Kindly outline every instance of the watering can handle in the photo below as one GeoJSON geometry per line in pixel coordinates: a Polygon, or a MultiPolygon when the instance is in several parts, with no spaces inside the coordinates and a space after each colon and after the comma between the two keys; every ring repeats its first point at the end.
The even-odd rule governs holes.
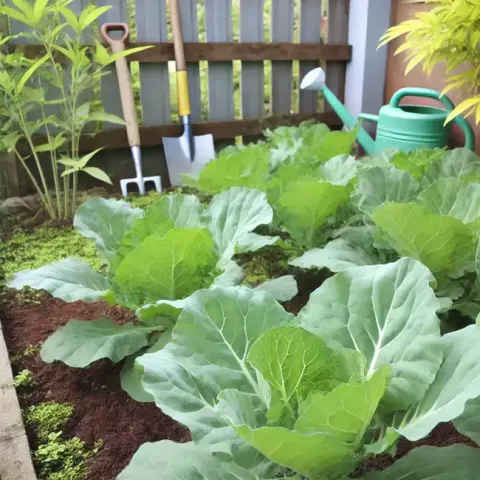
{"type": "MultiPolygon", "coordinates": [[[[396,92],[391,99],[390,104],[391,107],[398,108],[402,99],[407,96],[412,96],[428,98],[440,101],[445,106],[448,111],[452,111],[456,108],[448,96],[444,95],[437,91],[432,89],[420,88],[403,88],[396,92]]],[[[456,116],[454,121],[463,131],[465,138],[465,148],[474,151],[475,147],[475,135],[471,126],[465,118],[461,116],[456,116]]]]}

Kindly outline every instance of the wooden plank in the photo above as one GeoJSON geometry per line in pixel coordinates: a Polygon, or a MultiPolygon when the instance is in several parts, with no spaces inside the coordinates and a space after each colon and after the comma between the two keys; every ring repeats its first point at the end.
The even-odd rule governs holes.
{"type": "MultiPolygon", "coordinates": [[[[241,79],[242,117],[247,118],[264,117],[264,67],[263,62],[242,62],[241,79]]],[[[240,7],[240,42],[264,42],[264,27],[263,22],[264,4],[264,0],[241,0],[240,7]]]]}
{"type": "MultiPolygon", "coordinates": [[[[300,21],[300,43],[321,43],[322,0],[301,0],[300,21]]],[[[299,112],[304,113],[318,111],[318,94],[315,92],[300,90],[299,97],[299,112]]],[[[319,66],[319,61],[300,61],[300,79],[309,71],[319,66]]]]}
{"type": "MultiPolygon", "coordinates": [[[[332,44],[339,43],[348,43],[349,0],[329,0],[328,21],[328,34],[327,41],[332,44]]],[[[346,68],[346,64],[338,62],[330,62],[327,64],[326,77],[326,82],[329,87],[342,102],[344,100],[346,68]]],[[[326,104],[326,110],[331,111],[331,107],[326,104]]]]}
{"type": "Polygon", "coordinates": [[[14,154],[3,151],[4,152],[0,152],[0,199],[3,199],[20,195],[18,172],[17,168],[22,168],[14,154]]]}
{"type": "MultiPolygon", "coordinates": [[[[198,29],[197,6],[197,0],[180,0],[181,21],[184,40],[184,42],[194,43],[198,41],[198,29]]],[[[193,121],[199,121],[201,118],[201,92],[199,62],[198,60],[187,65],[187,70],[191,108],[191,116],[193,121]]]]}
{"type": "MultiPolygon", "coordinates": [[[[226,62],[237,60],[248,62],[255,62],[271,60],[276,61],[296,60],[305,61],[327,61],[346,62],[351,61],[352,47],[345,44],[294,44],[281,42],[271,43],[249,42],[236,43],[228,42],[202,43],[191,42],[193,43],[185,43],[185,56],[188,63],[204,61],[215,62],[226,62]]],[[[174,60],[174,53],[173,44],[169,43],[143,42],[131,42],[127,47],[148,46],[153,47],[127,57],[127,61],[138,61],[142,63],[160,63],[174,60]]],[[[27,57],[42,56],[43,51],[39,46],[31,45],[26,45],[21,47],[27,57]]],[[[57,61],[61,61],[61,54],[57,61]]]]}
{"type": "MultiPolygon", "coordinates": [[[[233,66],[231,62],[226,62],[222,63],[209,64],[208,70],[209,98],[209,119],[213,121],[232,120],[234,116],[233,66]]],[[[208,42],[232,42],[232,15],[231,0],[205,0],[206,37],[208,42]]]]}
{"type": "MultiPolygon", "coordinates": [[[[289,113],[291,109],[292,87],[292,61],[272,61],[271,80],[272,89],[271,96],[271,110],[274,115],[278,114],[289,113]]],[[[291,43],[293,39],[294,11],[294,0],[272,1],[272,11],[271,28],[272,42],[284,42],[291,43]]]]}
{"type": "MultiPolygon", "coordinates": [[[[287,126],[297,125],[304,121],[311,120],[324,123],[333,128],[340,128],[342,124],[334,113],[318,113],[294,114],[288,114],[263,118],[222,121],[197,122],[193,124],[193,132],[198,135],[212,133],[215,139],[231,139],[238,136],[250,136],[261,135],[266,128],[275,128],[282,125],[287,126]]],[[[82,152],[91,151],[101,146],[109,150],[127,149],[128,143],[125,129],[117,129],[113,131],[102,132],[94,137],[83,139],[81,146],[82,152]]],[[[163,137],[175,137],[181,134],[181,125],[169,125],[140,128],[142,147],[159,146],[163,137]]],[[[38,138],[38,142],[43,141],[38,138]]]]}
{"type": "MultiPolygon", "coordinates": [[[[122,118],[123,118],[123,114],[121,104],[118,83],[114,64],[109,69],[109,74],[104,77],[101,82],[101,98],[104,109],[108,113],[114,114],[122,118]]],[[[113,7],[101,17],[101,23],[114,22],[128,22],[128,14],[126,0],[97,0],[98,6],[110,6],[113,7]]],[[[103,128],[106,130],[116,129],[115,125],[106,123],[103,128]]]]}
{"type": "MultiPolygon", "coordinates": [[[[170,122],[171,117],[168,64],[164,63],[159,65],[155,64],[140,64],[140,94],[142,106],[142,123],[146,126],[151,126],[170,122]]],[[[136,0],[136,15],[137,37],[140,42],[167,42],[167,25],[166,0],[136,0]]]]}

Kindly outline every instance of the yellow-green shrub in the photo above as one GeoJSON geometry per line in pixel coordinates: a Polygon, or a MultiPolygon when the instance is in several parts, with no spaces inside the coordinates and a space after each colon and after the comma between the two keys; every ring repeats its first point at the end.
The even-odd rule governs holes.
{"type": "Polygon", "coordinates": [[[445,62],[448,75],[446,87],[442,93],[455,89],[461,89],[466,91],[469,97],[458,105],[456,109],[447,117],[447,122],[451,121],[454,117],[460,114],[468,115],[475,114],[477,123],[480,123],[480,52],[479,48],[480,38],[480,2],[469,0],[425,0],[421,2],[417,0],[410,0],[405,3],[430,3],[437,4],[428,12],[417,13],[414,19],[408,20],[390,28],[381,39],[381,46],[398,37],[406,35],[405,41],[395,53],[407,52],[406,74],[420,64],[425,73],[429,75],[437,64],[445,62]],[[467,67],[460,73],[451,73],[463,64],[467,67]]]}

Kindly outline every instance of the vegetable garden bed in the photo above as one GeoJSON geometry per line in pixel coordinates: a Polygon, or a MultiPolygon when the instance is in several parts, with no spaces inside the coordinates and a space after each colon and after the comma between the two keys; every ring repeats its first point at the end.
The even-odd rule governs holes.
{"type": "MultiPolygon", "coordinates": [[[[402,153],[390,152],[356,160],[350,156],[356,132],[330,132],[321,125],[267,131],[268,143],[226,149],[194,179],[186,179],[192,189],[139,199],[144,208],[115,199],[90,198],[77,210],[73,225],[88,241],[82,245],[73,240],[70,254],[79,253],[83,260],[62,259],[61,252],[41,251],[49,260],[38,264],[24,237],[10,244],[33,257],[8,279],[8,286],[28,291],[10,295],[3,325],[41,478],[52,480],[56,461],[59,448],[58,439],[80,438],[68,460],[75,479],[184,478],[188,480],[302,478],[393,480],[401,477],[424,480],[443,473],[447,480],[476,478],[480,459],[475,442],[480,438],[476,416],[480,394],[480,332],[474,321],[480,311],[478,235],[480,220],[480,158],[464,150],[402,153]],[[63,406],[54,419],[34,407],[53,401],[63,406]],[[32,295],[32,289],[53,293],[32,295]]],[[[9,274],[16,254],[9,251],[9,274]]]]}

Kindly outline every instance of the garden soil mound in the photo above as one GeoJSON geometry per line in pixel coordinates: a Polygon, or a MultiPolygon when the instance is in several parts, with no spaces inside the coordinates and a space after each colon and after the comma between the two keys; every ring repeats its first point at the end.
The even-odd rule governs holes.
{"type": "MultiPolygon", "coordinates": [[[[146,442],[152,442],[167,439],[178,442],[186,442],[190,440],[188,431],[164,414],[153,404],[144,404],[134,401],[121,389],[119,375],[121,367],[108,361],[99,361],[87,369],[74,369],[60,363],[45,364],[37,353],[13,364],[19,370],[25,368],[31,371],[36,383],[32,395],[20,396],[21,407],[25,408],[31,405],[51,401],[72,403],[75,408],[74,416],[70,420],[65,432],[70,437],[76,436],[93,446],[95,441],[102,440],[105,444],[91,461],[88,480],[114,480],[129,462],[139,446],[146,442]]],[[[11,358],[20,354],[29,346],[45,341],[47,337],[71,319],[88,320],[106,316],[120,324],[134,320],[132,312],[116,307],[111,307],[103,303],[86,303],[82,302],[68,303],[55,299],[45,294],[38,305],[5,302],[2,322],[11,358]]],[[[366,461],[352,477],[360,477],[370,471],[383,469],[391,465],[395,460],[404,456],[413,448],[421,445],[444,446],[461,443],[476,447],[469,439],[459,434],[451,424],[441,424],[425,439],[414,444],[403,439],[399,443],[395,457],[384,454],[366,461]]],[[[299,311],[314,288],[300,288],[300,294],[285,306],[295,314],[299,311]]],[[[32,446],[35,441],[34,434],[26,429],[32,446]]]]}
{"type": "MultiPolygon", "coordinates": [[[[70,420],[65,432],[69,437],[77,436],[91,446],[99,439],[105,444],[91,461],[88,480],[113,480],[129,462],[139,446],[144,443],[168,439],[178,442],[189,442],[189,433],[164,414],[153,404],[144,404],[134,401],[121,389],[119,375],[121,367],[106,361],[97,362],[87,369],[74,369],[60,363],[45,364],[37,353],[18,362],[18,367],[29,369],[32,373],[36,384],[31,395],[20,396],[21,407],[25,408],[33,404],[52,401],[72,403],[75,408],[74,416],[70,420]]],[[[102,303],[66,303],[45,295],[39,305],[6,303],[4,307],[2,323],[11,358],[20,354],[29,346],[45,341],[47,337],[71,319],[88,320],[106,316],[120,324],[132,320],[132,313],[117,307],[110,307],[102,303]]],[[[31,445],[35,442],[33,432],[27,432],[31,445]]]]}

